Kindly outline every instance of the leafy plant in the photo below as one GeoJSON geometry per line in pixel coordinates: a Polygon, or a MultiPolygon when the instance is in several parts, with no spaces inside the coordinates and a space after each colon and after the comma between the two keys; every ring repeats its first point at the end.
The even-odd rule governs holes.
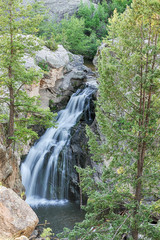
{"type": "Polygon", "coordinates": [[[38,64],[38,65],[43,71],[48,72],[49,72],[49,66],[48,65],[45,61],[44,59],[42,62],[41,60],[38,64]]]}
{"type": "Polygon", "coordinates": [[[25,192],[23,190],[21,193],[21,197],[24,201],[25,196],[25,192]]]}
{"type": "Polygon", "coordinates": [[[45,41],[46,48],[47,46],[50,50],[55,51],[58,49],[58,45],[52,36],[50,39],[45,41]]]}
{"type": "Polygon", "coordinates": [[[53,232],[52,234],[52,229],[50,228],[44,228],[42,233],[41,236],[43,238],[45,238],[45,240],[50,240],[52,236],[53,238],[54,234],[53,232]]]}
{"type": "Polygon", "coordinates": [[[109,4],[110,13],[109,15],[113,14],[113,12],[116,8],[117,10],[117,12],[122,13],[123,13],[127,6],[127,5],[130,6],[132,2],[132,0],[112,0],[109,4]]]}

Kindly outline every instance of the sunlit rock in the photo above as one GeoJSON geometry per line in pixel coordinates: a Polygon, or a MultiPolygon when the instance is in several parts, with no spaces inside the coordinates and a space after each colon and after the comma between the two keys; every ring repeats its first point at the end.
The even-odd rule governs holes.
{"type": "Polygon", "coordinates": [[[58,45],[58,49],[56,51],[52,51],[48,48],[44,46],[41,50],[36,53],[36,61],[38,64],[44,61],[47,64],[51,67],[54,68],[58,68],[63,67],[69,63],[69,57],[67,52],[62,45],[58,45]]]}
{"type": "Polygon", "coordinates": [[[24,201],[12,190],[2,186],[0,186],[0,240],[15,239],[13,238],[19,237],[23,235],[27,237],[29,237],[35,228],[38,223],[38,218],[34,212],[26,202],[24,201]]]}
{"type": "Polygon", "coordinates": [[[30,240],[25,236],[20,236],[22,237],[15,238],[15,240],[30,240]]]}
{"type": "MultiPolygon", "coordinates": [[[[18,162],[20,162],[20,159],[12,149],[7,149],[4,145],[0,143],[0,182],[7,187],[13,189],[16,193],[20,195],[24,188],[21,182],[21,178],[19,173],[19,169],[18,162]]],[[[3,141],[3,134],[0,139],[1,140],[3,141]]]]}

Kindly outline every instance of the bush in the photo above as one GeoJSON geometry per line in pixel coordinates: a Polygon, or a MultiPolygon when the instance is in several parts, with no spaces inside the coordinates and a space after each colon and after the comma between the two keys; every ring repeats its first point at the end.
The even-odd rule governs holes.
{"type": "Polygon", "coordinates": [[[84,26],[84,21],[83,19],[79,19],[74,16],[70,17],[72,18],[65,17],[60,23],[54,25],[54,30],[53,34],[56,41],[56,42],[61,44],[67,49],[72,52],[76,54],[81,54],[79,53],[83,52],[86,47],[86,37],[84,33],[85,25],[84,26]]]}
{"type": "Polygon", "coordinates": [[[89,7],[88,5],[81,2],[80,7],[78,11],[77,16],[78,18],[82,18],[84,19],[85,27],[85,31],[86,35],[91,35],[93,32],[94,31],[99,39],[105,36],[106,34],[106,25],[108,17],[107,3],[103,1],[102,5],[100,4],[99,3],[97,8],[96,9],[92,3],[89,7]]]}
{"type": "Polygon", "coordinates": [[[125,11],[127,5],[130,5],[132,2],[132,0],[112,0],[112,2],[110,4],[110,15],[111,15],[116,7],[117,11],[117,12],[122,13],[125,11]]]}
{"type": "Polygon", "coordinates": [[[38,65],[43,71],[48,72],[49,72],[49,67],[47,63],[43,60],[44,61],[39,62],[38,65]]]}
{"type": "Polygon", "coordinates": [[[47,239],[45,240],[50,240],[52,236],[53,238],[54,234],[52,233],[52,229],[50,228],[44,228],[42,233],[41,236],[41,237],[47,239]]]}
{"type": "Polygon", "coordinates": [[[47,46],[50,50],[55,51],[58,49],[58,45],[52,36],[49,40],[45,41],[46,48],[47,46]]]}

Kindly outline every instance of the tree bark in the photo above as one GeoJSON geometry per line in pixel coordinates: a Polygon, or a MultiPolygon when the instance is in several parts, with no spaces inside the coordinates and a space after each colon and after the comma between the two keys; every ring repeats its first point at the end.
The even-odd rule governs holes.
{"type": "Polygon", "coordinates": [[[9,138],[12,137],[13,137],[14,133],[14,91],[12,85],[10,88],[9,86],[10,98],[10,103],[9,107],[10,109],[9,116],[9,120],[8,135],[8,139],[7,143],[9,147],[10,146],[13,140],[9,138]]]}
{"type": "Polygon", "coordinates": [[[10,12],[9,10],[10,16],[10,64],[8,68],[8,76],[10,81],[8,86],[9,92],[10,101],[9,106],[9,121],[8,132],[8,136],[7,143],[9,147],[11,145],[13,140],[11,138],[14,134],[14,114],[15,110],[14,101],[14,91],[12,83],[12,79],[13,75],[12,70],[12,65],[14,52],[13,45],[13,34],[12,17],[12,0],[9,5],[10,5],[10,12]]]}

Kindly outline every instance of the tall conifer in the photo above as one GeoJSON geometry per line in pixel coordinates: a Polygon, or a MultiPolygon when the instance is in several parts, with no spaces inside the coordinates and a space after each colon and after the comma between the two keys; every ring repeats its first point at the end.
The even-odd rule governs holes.
{"type": "Polygon", "coordinates": [[[116,9],[114,15],[110,21],[109,30],[109,35],[105,41],[106,46],[99,55],[99,94],[97,104],[97,119],[103,141],[97,138],[95,134],[88,130],[90,147],[93,158],[96,162],[101,161],[104,167],[102,175],[98,181],[95,181],[94,174],[94,170],[88,169],[79,169],[81,180],[81,187],[88,195],[88,201],[86,209],[87,213],[84,221],[75,227],[74,231],[69,234],[69,239],[76,239],[75,236],[79,239],[104,239],[109,240],[132,239],[136,240],[141,239],[147,239],[158,240],[160,236],[160,229],[159,224],[156,225],[152,224],[153,218],[158,215],[160,207],[160,191],[159,187],[160,177],[160,70],[160,0],[134,0],[130,8],[128,7],[124,13],[118,16],[116,9]]]}
{"type": "Polygon", "coordinates": [[[49,123],[45,121],[51,119],[52,115],[49,111],[44,111],[37,108],[38,102],[36,98],[30,98],[27,94],[25,90],[25,85],[31,85],[37,81],[41,77],[41,73],[32,68],[28,69],[25,68],[25,64],[24,57],[27,53],[28,56],[33,56],[35,51],[40,49],[40,42],[37,38],[32,35],[27,35],[27,33],[37,33],[37,27],[43,18],[43,16],[39,14],[33,16],[32,11],[31,5],[24,6],[21,0],[0,0],[0,72],[1,70],[0,79],[0,87],[2,95],[0,98],[0,103],[3,104],[5,103],[8,108],[8,113],[4,116],[4,108],[1,114],[1,121],[8,121],[7,136],[7,141],[9,146],[12,143],[13,139],[20,139],[26,141],[30,134],[35,136],[36,134],[30,129],[27,127],[34,123],[49,123]],[[42,117],[45,113],[46,117],[44,121],[42,117]]]}

